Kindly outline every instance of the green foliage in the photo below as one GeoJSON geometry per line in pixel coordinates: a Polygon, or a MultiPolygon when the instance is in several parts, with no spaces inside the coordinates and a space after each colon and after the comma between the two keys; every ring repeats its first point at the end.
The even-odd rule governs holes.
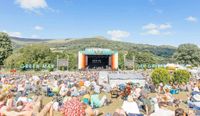
{"type": "Polygon", "coordinates": [[[182,84],[183,82],[186,83],[189,81],[190,76],[191,76],[189,72],[185,70],[176,70],[173,74],[174,79],[173,77],[174,82],[179,82],[177,83],[182,84]]]}
{"type": "Polygon", "coordinates": [[[174,53],[174,52],[177,50],[173,48],[175,47],[170,46],[162,45],[164,46],[160,46],[156,47],[157,46],[153,47],[149,47],[149,50],[147,51],[149,51],[155,55],[159,56],[164,57],[170,58],[174,53]]]}
{"type": "Polygon", "coordinates": [[[180,45],[174,55],[174,57],[178,63],[183,64],[189,64],[194,66],[198,66],[200,63],[200,50],[197,45],[191,44],[183,44],[181,45],[180,45]]]}
{"type": "Polygon", "coordinates": [[[12,53],[13,49],[12,48],[12,44],[10,39],[8,35],[5,33],[0,32],[0,65],[2,65],[5,59],[12,53]]]}
{"type": "Polygon", "coordinates": [[[68,53],[69,57],[69,70],[72,70],[77,69],[78,63],[78,55],[77,57],[78,53],[68,53]]]}
{"type": "Polygon", "coordinates": [[[24,58],[25,56],[24,62],[27,63],[34,64],[32,63],[41,64],[46,63],[50,63],[54,62],[52,60],[53,56],[51,51],[49,47],[41,44],[33,44],[35,45],[30,45],[26,46],[18,51],[22,54],[23,54],[24,58]]]}
{"type": "Polygon", "coordinates": [[[154,69],[154,70],[151,75],[151,76],[153,83],[157,85],[158,84],[162,82],[162,83],[166,84],[170,82],[172,78],[171,78],[170,74],[167,69],[161,68],[156,68],[158,69],[154,69]]]}
{"type": "MultiPolygon", "coordinates": [[[[176,61],[181,64],[190,64],[194,66],[198,66],[200,63],[200,54],[199,49],[196,45],[190,44],[186,44],[180,45],[176,52],[176,47],[166,46],[156,46],[144,44],[137,44],[125,42],[113,41],[100,37],[95,37],[93,38],[76,39],[56,40],[33,40],[29,39],[29,40],[21,38],[12,38],[12,42],[14,43],[14,47],[20,47],[23,45],[34,43],[43,43],[43,45],[40,44],[39,47],[34,48],[35,50],[30,49],[27,47],[25,47],[23,53],[21,52],[17,52],[21,54],[22,54],[21,60],[20,61],[28,62],[41,63],[45,62],[49,63],[50,62],[55,64],[56,62],[56,54],[59,54],[60,59],[61,58],[67,58],[68,56],[66,55],[69,55],[69,67],[70,70],[77,69],[77,62],[78,56],[77,58],[78,51],[83,50],[86,48],[96,47],[101,48],[106,48],[114,50],[117,50],[119,53],[119,69],[123,69],[124,65],[124,61],[123,54],[124,51],[128,51],[128,53],[126,57],[127,59],[132,60],[133,56],[135,57],[135,63],[136,65],[141,64],[152,64],[159,63],[157,64],[175,63],[176,61]],[[38,52],[40,53],[36,53],[40,47],[45,47],[43,46],[47,47],[48,46],[54,49],[52,54],[49,49],[41,48],[46,50],[42,51],[38,52]],[[26,56],[22,55],[26,53],[26,56]],[[61,52],[59,53],[54,53],[56,52],[61,52]],[[173,53],[175,55],[172,57],[173,53]],[[30,54],[34,54],[35,55],[30,55],[30,54]],[[51,53],[51,55],[47,54],[51,53]],[[48,52],[43,52],[46,51],[48,52]]],[[[0,47],[0,51],[2,51],[2,47],[0,47]]]]}
{"type": "Polygon", "coordinates": [[[24,58],[22,54],[20,53],[14,53],[8,57],[4,62],[4,64],[6,67],[11,69],[19,67],[22,63],[23,65],[23,60],[24,58]]]}
{"type": "Polygon", "coordinates": [[[134,58],[137,53],[136,51],[128,51],[128,54],[126,55],[126,59],[131,60],[133,60],[133,56],[134,58]]]}
{"type": "Polygon", "coordinates": [[[136,54],[135,59],[135,63],[138,64],[155,64],[157,62],[155,56],[153,54],[146,52],[143,52],[136,54]]]}
{"type": "MultiPolygon", "coordinates": [[[[38,40],[19,38],[12,38],[13,42],[17,48],[25,44],[38,43],[43,43],[48,46],[52,48],[54,48],[54,52],[57,51],[69,51],[75,55],[77,55],[78,51],[83,50],[86,48],[96,47],[99,48],[106,48],[119,51],[119,52],[128,51],[127,58],[128,59],[132,60],[132,56],[135,55],[136,55],[137,52],[148,52],[154,55],[155,58],[158,59],[158,63],[166,63],[171,62],[167,59],[171,58],[177,48],[170,46],[156,46],[144,44],[137,44],[126,42],[113,41],[102,37],[95,37],[93,38],[74,39],[58,40],[44,40],[36,39],[38,40]]],[[[119,67],[123,67],[122,64],[123,64],[123,60],[120,60],[119,65],[120,63],[119,67]]],[[[119,55],[120,57],[122,56],[120,55],[119,55]]]]}
{"type": "Polygon", "coordinates": [[[64,71],[68,70],[67,69],[67,67],[66,66],[63,66],[59,67],[59,70],[64,71]]]}
{"type": "Polygon", "coordinates": [[[124,58],[123,54],[124,56],[123,52],[119,52],[118,55],[118,65],[119,69],[124,69],[124,58]]]}
{"type": "MultiPolygon", "coordinates": [[[[35,45],[30,45],[26,46],[23,48],[22,48],[18,51],[17,51],[10,56],[5,60],[5,66],[8,68],[12,68],[14,66],[15,68],[19,68],[22,64],[46,64],[44,63],[49,64],[54,64],[56,59],[55,55],[53,54],[48,46],[46,46],[39,44],[37,45],[33,44],[35,45]]],[[[37,68],[34,70],[42,70],[37,68]]]]}

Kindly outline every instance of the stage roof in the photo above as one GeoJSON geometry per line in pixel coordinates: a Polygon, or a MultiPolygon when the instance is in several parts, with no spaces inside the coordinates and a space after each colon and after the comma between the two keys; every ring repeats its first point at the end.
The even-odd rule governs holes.
{"type": "Polygon", "coordinates": [[[82,53],[88,55],[111,55],[119,52],[116,51],[113,51],[109,49],[99,48],[87,48],[83,51],[79,51],[82,53]]]}

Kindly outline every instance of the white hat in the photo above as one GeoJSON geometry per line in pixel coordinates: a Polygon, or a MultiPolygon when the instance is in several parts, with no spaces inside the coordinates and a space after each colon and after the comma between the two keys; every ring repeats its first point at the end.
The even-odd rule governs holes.
{"type": "Polygon", "coordinates": [[[199,94],[195,94],[193,97],[196,101],[200,101],[200,95],[199,94]]]}

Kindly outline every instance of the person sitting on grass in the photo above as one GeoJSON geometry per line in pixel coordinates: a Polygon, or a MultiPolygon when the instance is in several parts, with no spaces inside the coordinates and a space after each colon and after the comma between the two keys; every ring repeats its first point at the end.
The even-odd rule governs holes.
{"type": "Polygon", "coordinates": [[[83,103],[83,106],[85,110],[86,116],[99,116],[103,114],[104,113],[100,112],[98,111],[100,110],[92,109],[92,107],[87,104],[83,103]]]}
{"type": "Polygon", "coordinates": [[[149,97],[148,99],[148,94],[145,94],[145,96],[144,94],[142,98],[141,96],[142,108],[146,114],[147,115],[149,115],[154,112],[154,106],[150,99],[149,97]]]}
{"type": "Polygon", "coordinates": [[[180,91],[186,91],[187,89],[186,84],[183,82],[180,86],[179,84],[180,91]]]}
{"type": "Polygon", "coordinates": [[[127,114],[140,114],[139,108],[137,104],[134,100],[132,96],[130,94],[127,98],[127,100],[123,102],[122,107],[122,108],[126,113],[127,114]]]}
{"type": "Polygon", "coordinates": [[[104,81],[102,85],[103,87],[102,91],[107,92],[105,93],[109,93],[111,91],[111,87],[109,83],[106,81],[104,81]]]}
{"type": "Polygon", "coordinates": [[[94,108],[99,108],[106,105],[110,103],[111,101],[107,99],[105,95],[100,99],[99,96],[99,94],[94,92],[95,91],[92,91],[91,96],[91,107],[94,108]]]}
{"type": "Polygon", "coordinates": [[[64,103],[71,99],[72,98],[71,95],[71,91],[67,91],[65,95],[64,94],[63,103],[64,103]]]}
{"type": "Polygon", "coordinates": [[[111,97],[112,98],[118,98],[120,94],[120,90],[116,87],[115,87],[110,91],[111,97]]]}
{"type": "Polygon", "coordinates": [[[83,95],[82,99],[83,103],[87,104],[88,106],[90,104],[90,100],[91,96],[90,97],[90,92],[89,91],[84,95],[83,95]]]}
{"type": "Polygon", "coordinates": [[[54,94],[51,89],[52,88],[47,87],[47,96],[51,97],[55,95],[54,94]]]}
{"type": "Polygon", "coordinates": [[[171,94],[169,89],[166,89],[165,92],[165,94],[161,96],[157,96],[159,100],[160,104],[165,106],[166,105],[173,105],[174,98],[173,98],[172,94],[171,94]]]}
{"type": "Polygon", "coordinates": [[[124,90],[121,95],[123,100],[126,100],[127,98],[131,93],[131,83],[127,83],[127,84],[124,90]]]}
{"type": "Polygon", "coordinates": [[[163,88],[164,86],[162,82],[161,82],[158,87],[158,92],[159,94],[163,93],[163,88]]]}
{"type": "Polygon", "coordinates": [[[175,116],[188,116],[186,112],[183,110],[185,109],[179,108],[175,110],[175,116]]]}
{"type": "Polygon", "coordinates": [[[188,102],[187,102],[189,107],[195,110],[200,110],[200,95],[198,94],[196,94],[192,96],[189,96],[189,98],[188,102]]]}
{"type": "Polygon", "coordinates": [[[158,99],[156,98],[151,98],[151,100],[154,106],[153,109],[154,107],[154,112],[149,115],[152,116],[162,116],[160,115],[165,116],[174,116],[174,111],[166,109],[164,109],[159,106],[158,99]]]}
{"type": "Polygon", "coordinates": [[[0,111],[0,115],[3,116],[33,116],[31,115],[38,116],[47,116],[45,115],[49,114],[49,116],[52,116],[53,115],[52,102],[49,103],[43,107],[43,110],[41,104],[42,106],[41,100],[42,102],[42,97],[35,97],[34,101],[33,102],[29,104],[25,104],[22,102],[18,102],[17,107],[10,107],[3,105],[5,106],[1,107],[0,111]]]}
{"type": "Polygon", "coordinates": [[[200,94],[200,93],[197,83],[194,83],[192,90],[192,94],[191,92],[192,95],[199,94],[200,94]]]}
{"type": "Polygon", "coordinates": [[[113,116],[126,116],[126,114],[124,110],[120,109],[116,109],[114,113],[113,112],[113,116]]]}
{"type": "Polygon", "coordinates": [[[71,96],[74,96],[75,97],[80,95],[78,89],[78,85],[76,84],[71,88],[70,92],[71,90],[71,96]]]}

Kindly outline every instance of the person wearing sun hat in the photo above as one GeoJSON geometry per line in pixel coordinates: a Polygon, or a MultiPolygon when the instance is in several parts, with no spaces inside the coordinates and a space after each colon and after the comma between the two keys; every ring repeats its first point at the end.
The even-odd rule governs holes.
{"type": "Polygon", "coordinates": [[[198,110],[200,110],[200,95],[198,94],[196,94],[192,96],[188,101],[188,106],[191,108],[198,110]]]}
{"type": "Polygon", "coordinates": [[[200,102],[200,95],[199,94],[195,94],[193,97],[193,101],[196,102],[200,102]]]}
{"type": "Polygon", "coordinates": [[[131,113],[129,114],[140,114],[139,108],[137,104],[134,100],[132,96],[130,94],[127,98],[127,101],[124,101],[122,107],[122,108],[127,114],[131,113]]]}

